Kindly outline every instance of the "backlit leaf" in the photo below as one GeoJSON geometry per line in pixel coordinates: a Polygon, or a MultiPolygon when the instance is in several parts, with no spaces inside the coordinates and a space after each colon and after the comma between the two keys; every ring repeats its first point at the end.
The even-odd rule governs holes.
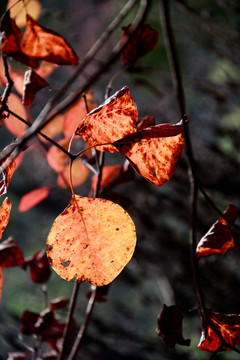
{"type": "MultiPolygon", "coordinates": [[[[125,65],[130,66],[134,64],[139,58],[145,55],[156,47],[159,35],[157,31],[151,28],[151,26],[147,24],[142,24],[138,29],[122,52],[122,60],[125,65]]],[[[122,43],[126,41],[126,38],[128,38],[132,31],[132,24],[129,25],[122,28],[123,34],[121,40],[122,43]]]]}
{"type": "MultiPolygon", "coordinates": [[[[47,155],[47,159],[49,166],[57,172],[61,173],[64,169],[68,159],[68,157],[62,150],[55,146],[52,146],[48,151],[47,155]]],[[[63,139],[62,139],[57,143],[60,145],[65,149],[67,150],[68,148],[69,140],[63,139]]]]}
{"type": "Polygon", "coordinates": [[[184,144],[184,140],[182,130],[182,123],[176,124],[163,124],[150,127],[139,131],[114,143],[121,153],[125,155],[135,170],[142,176],[147,179],[155,185],[160,186],[170,179],[174,172],[182,151],[184,144]]]}
{"type": "Polygon", "coordinates": [[[54,270],[62,277],[67,280],[71,280],[77,276],[78,282],[84,282],[87,278],[90,283],[96,286],[106,285],[112,281],[122,270],[131,258],[135,247],[136,237],[134,224],[129,216],[119,205],[103,199],[95,198],[86,198],[75,195],[63,213],[57,217],[48,236],[47,243],[47,252],[50,263],[54,270]]]}
{"type": "Polygon", "coordinates": [[[14,20],[10,16],[10,11],[8,10],[4,15],[1,20],[0,25],[0,35],[1,43],[0,41],[1,51],[8,55],[7,56],[11,57],[25,65],[34,68],[38,67],[38,61],[31,58],[22,52],[21,48],[22,32],[17,26],[14,20]]]}
{"type": "Polygon", "coordinates": [[[202,333],[200,341],[198,347],[201,350],[205,350],[210,352],[220,351],[227,351],[231,348],[227,345],[236,346],[240,344],[240,314],[227,314],[215,313],[208,309],[207,311],[209,319],[212,325],[205,324],[203,320],[202,329],[202,333]]]}
{"type": "Polygon", "coordinates": [[[230,224],[235,222],[237,217],[237,210],[234,205],[230,204],[227,208],[224,213],[225,218],[221,218],[216,222],[213,225],[209,230],[199,242],[196,250],[196,254],[197,258],[213,255],[211,254],[224,254],[228,250],[233,249],[235,246],[233,237],[231,231],[231,226],[230,224]],[[226,219],[229,221],[227,223],[226,219]]]}
{"type": "Polygon", "coordinates": [[[31,105],[38,91],[45,87],[49,86],[48,82],[31,69],[30,69],[25,72],[24,83],[23,91],[22,102],[25,105],[31,105]]]}
{"type": "MultiPolygon", "coordinates": [[[[123,167],[122,165],[113,165],[111,166],[104,166],[102,170],[102,175],[100,185],[102,187],[112,182],[116,177],[119,172],[123,167]]],[[[97,185],[98,177],[97,175],[93,175],[92,178],[92,184],[91,182],[92,190],[94,190],[95,189],[97,185]]]]}
{"type": "MultiPolygon", "coordinates": [[[[73,162],[71,169],[73,187],[77,187],[85,182],[87,178],[89,173],[89,169],[81,162],[82,161],[78,159],[73,162]]],[[[57,182],[59,186],[63,188],[67,188],[70,187],[70,164],[67,164],[64,168],[64,170],[58,175],[57,182]]]]}
{"type": "Polygon", "coordinates": [[[20,212],[24,212],[27,211],[38,204],[42,201],[48,197],[50,190],[48,187],[43,187],[41,188],[35,189],[23,195],[20,201],[18,209],[20,212]]]}
{"type": "MultiPolygon", "coordinates": [[[[45,135],[53,139],[55,137],[60,134],[61,134],[62,130],[62,127],[63,117],[61,114],[57,114],[47,125],[46,124],[43,128],[41,132],[45,135]]],[[[45,138],[40,135],[39,134],[39,138],[44,142],[49,142],[45,138]]],[[[66,142],[68,146],[68,141],[67,143],[65,139],[65,144],[66,142]]],[[[60,144],[62,140],[58,142],[60,144]]]]}
{"type": "Polygon", "coordinates": [[[190,339],[184,339],[182,333],[182,327],[183,317],[181,313],[177,308],[175,305],[171,306],[169,306],[163,305],[163,308],[161,312],[158,317],[158,327],[156,331],[157,331],[158,336],[161,336],[164,342],[169,345],[169,346],[174,348],[176,344],[182,345],[185,346],[190,346],[190,339]]]}
{"type": "Polygon", "coordinates": [[[0,267],[3,268],[7,268],[11,267],[20,266],[24,264],[25,262],[22,252],[17,244],[12,237],[11,237],[1,243],[0,246],[0,267]]]}
{"type": "Polygon", "coordinates": [[[39,24],[29,15],[27,15],[27,24],[21,48],[24,54],[35,58],[40,59],[60,65],[78,64],[78,58],[74,51],[64,38],[56,32],[39,24]]]}
{"type": "MultiPolygon", "coordinates": [[[[21,136],[24,132],[26,130],[27,126],[26,124],[22,122],[14,116],[13,115],[9,115],[9,117],[4,120],[4,123],[8,130],[15,136],[21,136]]],[[[7,104],[10,110],[12,111],[22,118],[25,119],[27,118],[26,112],[24,106],[23,106],[20,98],[16,95],[12,93],[11,93],[8,99],[8,103],[7,104]]]]}
{"type": "Polygon", "coordinates": [[[9,219],[11,208],[11,204],[8,198],[6,198],[0,208],[0,240],[1,238],[3,233],[9,221],[9,219]]]}
{"type": "Polygon", "coordinates": [[[10,9],[11,19],[12,17],[15,21],[18,27],[25,27],[26,25],[26,12],[30,15],[36,20],[38,19],[41,9],[41,5],[39,1],[37,0],[25,0],[24,3],[20,2],[16,2],[16,0],[8,0],[7,7],[7,9],[10,9]]]}
{"type": "MultiPolygon", "coordinates": [[[[91,111],[79,125],[74,134],[79,135],[91,146],[95,146],[99,144],[110,144],[136,131],[136,123],[138,119],[138,115],[136,105],[129,93],[129,88],[126,86],[117,92],[97,108],[91,111]]],[[[116,152],[116,148],[111,145],[105,145],[103,146],[98,146],[97,149],[103,151],[116,152]]]]}

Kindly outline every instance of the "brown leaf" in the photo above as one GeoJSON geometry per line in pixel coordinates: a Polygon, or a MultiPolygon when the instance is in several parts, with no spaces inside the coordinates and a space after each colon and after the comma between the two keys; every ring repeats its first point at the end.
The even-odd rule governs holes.
{"type": "Polygon", "coordinates": [[[19,206],[18,208],[19,212],[23,212],[27,211],[35,206],[41,202],[48,197],[50,191],[49,187],[44,187],[36,189],[35,189],[23,195],[20,201],[19,206]]]}
{"type": "Polygon", "coordinates": [[[48,236],[47,243],[47,252],[50,263],[54,270],[62,277],[67,280],[71,280],[76,276],[79,282],[83,282],[87,279],[92,284],[96,286],[101,286],[110,283],[122,270],[131,258],[135,247],[136,237],[134,224],[129,216],[119,205],[103,199],[95,198],[86,198],[75,195],[72,199],[68,207],[56,219],[48,236]]]}
{"type": "Polygon", "coordinates": [[[0,23],[0,27],[1,51],[5,53],[8,56],[13,58],[23,64],[30,67],[34,68],[38,67],[38,61],[31,58],[22,52],[21,48],[22,32],[17,26],[14,20],[10,16],[10,11],[8,10],[3,16],[0,23]]]}
{"type": "Polygon", "coordinates": [[[91,146],[97,146],[98,150],[104,151],[117,152],[116,148],[110,144],[132,133],[136,132],[136,123],[138,119],[138,115],[136,105],[129,93],[129,88],[126,86],[118,91],[97,108],[91,111],[81,122],[76,130],[75,134],[81,136],[91,146]],[[98,146],[96,145],[107,144],[109,145],[98,146]]]}
{"type": "Polygon", "coordinates": [[[4,202],[3,203],[0,208],[0,240],[1,238],[3,233],[9,221],[9,219],[11,208],[11,204],[8,198],[5,198],[4,202]]]}
{"type": "Polygon", "coordinates": [[[24,83],[23,91],[22,100],[23,105],[31,105],[38,91],[43,88],[49,86],[48,82],[31,69],[30,69],[25,72],[24,83]]]}
{"type": "MultiPolygon", "coordinates": [[[[125,66],[130,66],[134,65],[137,60],[145,55],[156,47],[159,35],[157,31],[151,28],[151,26],[147,24],[142,24],[138,29],[124,49],[122,53],[122,60],[125,66]]],[[[133,26],[132,24],[128,25],[129,26],[122,27],[123,33],[121,40],[121,43],[124,43],[129,36],[131,35],[133,26]]]]}
{"type": "Polygon", "coordinates": [[[118,141],[112,144],[118,148],[120,152],[124,154],[130,162],[134,169],[142,176],[157,186],[160,186],[170,179],[174,172],[182,151],[184,144],[184,140],[182,130],[182,123],[176,124],[163,124],[154,126],[141,130],[118,141]]]}
{"type": "Polygon", "coordinates": [[[31,57],[43,60],[54,63],[60,65],[78,64],[78,58],[75,52],[67,42],[61,35],[54,31],[37,23],[30,15],[27,15],[27,24],[21,48],[23,53],[31,57]]]}
{"type": "Polygon", "coordinates": [[[208,256],[215,254],[223,254],[227,251],[235,247],[234,240],[231,231],[231,226],[230,224],[235,222],[237,217],[237,210],[234,205],[230,204],[227,208],[224,213],[225,218],[221,218],[216,222],[213,225],[209,230],[202,238],[199,242],[196,250],[196,254],[197,258],[208,256]],[[226,218],[229,222],[225,221],[226,218]]]}
{"type": "Polygon", "coordinates": [[[0,267],[3,268],[7,268],[11,267],[20,266],[24,264],[25,262],[22,252],[17,244],[11,236],[7,240],[3,241],[0,245],[0,267]]]}
{"type": "Polygon", "coordinates": [[[205,350],[210,352],[220,351],[227,351],[231,348],[227,345],[236,346],[240,344],[240,314],[227,314],[215,313],[208,309],[207,311],[209,320],[211,324],[206,324],[203,320],[202,329],[202,333],[200,341],[198,347],[201,350],[205,350]]]}
{"type": "Polygon", "coordinates": [[[158,317],[158,323],[157,334],[162,337],[163,341],[171,347],[174,348],[176,344],[182,345],[185,346],[190,346],[191,339],[184,339],[182,333],[182,327],[183,317],[175,305],[169,307],[163,304],[163,308],[161,312],[158,317]]]}

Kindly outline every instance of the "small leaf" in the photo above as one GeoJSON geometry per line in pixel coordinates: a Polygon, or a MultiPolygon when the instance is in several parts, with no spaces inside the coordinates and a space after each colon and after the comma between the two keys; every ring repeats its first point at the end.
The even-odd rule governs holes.
{"type": "Polygon", "coordinates": [[[32,281],[38,284],[46,283],[49,279],[51,272],[50,266],[48,261],[47,256],[45,251],[38,251],[32,258],[28,259],[27,264],[29,266],[30,270],[30,274],[32,281]]]}
{"type": "MultiPolygon", "coordinates": [[[[22,122],[14,116],[10,114],[4,121],[4,123],[8,130],[15,136],[22,136],[28,126],[24,123],[22,122]]],[[[26,111],[23,105],[22,104],[21,99],[16,95],[12,93],[11,93],[9,97],[8,98],[8,102],[7,104],[10,110],[15,113],[22,118],[25,119],[27,118],[26,111]]]]}
{"type": "Polygon", "coordinates": [[[225,218],[221,218],[216,222],[213,225],[209,230],[202,238],[199,242],[196,250],[196,254],[197,258],[208,256],[215,254],[223,254],[227,251],[235,247],[234,240],[231,231],[231,226],[230,224],[235,222],[237,217],[237,210],[234,205],[230,204],[227,208],[224,213],[225,218]],[[229,222],[229,223],[225,220],[226,218],[229,222]]]}
{"type": "Polygon", "coordinates": [[[26,29],[21,48],[23,53],[28,56],[54,63],[60,65],[78,64],[78,57],[74,51],[67,42],[61,35],[54,31],[39,24],[29,15],[27,15],[27,24],[26,29]]]}
{"type": "Polygon", "coordinates": [[[207,312],[208,318],[212,325],[206,324],[202,319],[202,333],[200,341],[198,347],[201,350],[205,350],[210,352],[220,351],[228,351],[231,349],[228,345],[232,346],[236,346],[240,344],[240,314],[227,314],[215,313],[208,309],[207,312]]]}
{"type": "Polygon", "coordinates": [[[163,341],[171,347],[174,348],[176,344],[182,345],[185,346],[190,346],[191,339],[184,339],[182,333],[182,327],[183,317],[175,305],[169,307],[163,304],[163,308],[161,312],[158,317],[158,323],[157,334],[162,337],[163,341]]]}
{"type": "Polygon", "coordinates": [[[87,279],[92,284],[96,286],[106,285],[112,281],[122,270],[131,258],[135,247],[136,237],[134,224],[129,216],[119,205],[103,199],[95,198],[85,198],[76,195],[62,214],[57,217],[48,236],[47,243],[47,252],[50,264],[57,273],[63,278],[69,281],[76,276],[79,282],[83,282],[87,279]]]}
{"type": "MultiPolygon", "coordinates": [[[[41,132],[45,135],[53,139],[55,137],[60,134],[61,134],[62,130],[62,127],[63,117],[60,113],[59,115],[56,115],[48,124],[44,126],[41,132]]],[[[40,135],[39,134],[39,138],[44,142],[49,142],[45,138],[40,135]]],[[[61,143],[61,140],[58,142],[61,143]]],[[[67,144],[68,146],[68,141],[67,144]]],[[[66,144],[66,141],[65,142],[66,144]]]]}
{"type": "Polygon", "coordinates": [[[8,225],[11,208],[11,204],[8,198],[6,198],[0,208],[0,240],[1,238],[3,233],[7,225],[8,225]]]}
{"type": "Polygon", "coordinates": [[[176,124],[163,124],[154,126],[141,130],[114,143],[113,145],[117,147],[121,153],[125,155],[135,170],[142,176],[158,187],[162,185],[171,178],[176,168],[177,163],[181,155],[184,144],[184,140],[182,130],[182,123],[176,124]]]}
{"type": "MultiPolygon", "coordinates": [[[[82,161],[78,159],[73,162],[71,169],[72,181],[72,183],[73,187],[77,187],[85,182],[87,178],[89,173],[89,169],[81,162],[82,161]]],[[[63,188],[67,188],[70,187],[70,164],[67,164],[64,168],[62,172],[58,175],[57,182],[59,186],[63,188]]]]}
{"type": "Polygon", "coordinates": [[[49,86],[48,82],[31,69],[30,69],[25,72],[24,83],[23,91],[22,100],[23,105],[31,105],[38,91],[43,88],[49,86]]]}
{"type": "Polygon", "coordinates": [[[0,267],[3,268],[7,268],[11,267],[20,266],[24,264],[25,262],[22,252],[17,244],[11,236],[7,240],[3,241],[0,245],[0,267]]]}
{"type": "Polygon", "coordinates": [[[48,187],[43,187],[41,188],[35,189],[31,191],[24,195],[23,196],[20,201],[19,206],[18,208],[19,212],[23,212],[27,211],[35,206],[48,197],[50,190],[48,187]]]}
{"type": "MultiPolygon", "coordinates": [[[[130,66],[134,65],[137,60],[145,55],[156,47],[159,35],[157,31],[151,28],[151,26],[147,24],[142,24],[138,29],[124,49],[122,53],[122,60],[125,66],[130,66]]],[[[127,38],[131,35],[133,26],[131,24],[122,28],[123,32],[124,32],[121,39],[121,43],[125,42],[127,38]]]]}
{"type": "MultiPolygon", "coordinates": [[[[126,86],[117,92],[97,108],[91,111],[79,125],[74,134],[79,135],[91,146],[96,146],[100,144],[110,144],[136,131],[136,124],[138,116],[136,105],[129,93],[129,88],[126,86]]],[[[103,151],[117,152],[115,147],[111,145],[105,145],[103,146],[98,146],[97,149],[103,151]]]]}

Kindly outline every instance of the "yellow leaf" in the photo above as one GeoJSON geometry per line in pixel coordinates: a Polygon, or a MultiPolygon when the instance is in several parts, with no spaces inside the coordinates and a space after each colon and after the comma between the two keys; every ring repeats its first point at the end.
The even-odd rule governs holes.
{"type": "Polygon", "coordinates": [[[25,0],[24,2],[24,6],[22,1],[18,2],[18,4],[16,0],[8,0],[7,9],[11,8],[10,12],[11,16],[15,21],[18,27],[25,27],[26,25],[26,12],[36,20],[37,20],[40,14],[41,8],[42,7],[39,1],[37,0],[25,0]]]}
{"type": "Polygon", "coordinates": [[[56,219],[48,236],[47,243],[47,252],[50,263],[54,270],[63,278],[69,281],[76,277],[79,282],[83,282],[87,279],[92,284],[96,286],[101,286],[110,283],[122,270],[132,257],[136,242],[136,238],[135,227],[130,217],[126,211],[118,205],[110,201],[97,198],[86,198],[75,195],[66,209],[56,219]]]}

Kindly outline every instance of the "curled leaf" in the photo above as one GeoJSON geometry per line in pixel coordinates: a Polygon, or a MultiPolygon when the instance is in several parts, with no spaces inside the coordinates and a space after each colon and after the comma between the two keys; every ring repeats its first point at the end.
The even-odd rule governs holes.
{"type": "Polygon", "coordinates": [[[6,168],[1,174],[2,175],[2,179],[0,181],[0,196],[1,196],[7,193],[7,190],[11,179],[13,175],[16,168],[16,162],[13,160],[6,168]]]}
{"type": "Polygon", "coordinates": [[[129,88],[126,86],[118,91],[97,108],[91,111],[78,126],[75,133],[76,135],[80,135],[90,146],[95,146],[103,144],[109,144],[109,145],[98,146],[97,149],[103,151],[117,152],[116,148],[110,144],[134,132],[136,132],[136,124],[138,117],[137,108],[129,92],[129,88]]]}
{"type": "Polygon", "coordinates": [[[158,327],[156,331],[157,331],[158,336],[161,336],[164,342],[169,345],[169,346],[174,348],[176,344],[182,345],[185,346],[190,346],[190,339],[184,339],[182,333],[182,327],[183,317],[181,313],[177,308],[175,305],[171,306],[169,306],[163,305],[163,308],[161,312],[158,317],[158,327]]]}
{"type": "Polygon", "coordinates": [[[21,212],[23,212],[27,211],[38,204],[42,201],[48,197],[50,190],[48,187],[43,187],[41,188],[35,189],[31,191],[24,195],[23,196],[20,201],[18,210],[21,212]]]}
{"type": "Polygon", "coordinates": [[[22,103],[25,105],[31,105],[38,91],[43,88],[49,86],[48,82],[35,72],[31,69],[30,69],[25,72],[24,83],[22,99],[22,103]]]}
{"type": "Polygon", "coordinates": [[[170,179],[174,172],[178,161],[181,155],[184,144],[184,140],[182,130],[182,123],[176,124],[163,124],[154,126],[141,130],[114,143],[121,153],[125,155],[135,170],[142,176],[157,186],[160,186],[170,179]]]}
{"type": "Polygon", "coordinates": [[[226,351],[230,350],[229,346],[236,346],[240,344],[240,314],[228,314],[214,313],[209,309],[207,310],[208,318],[208,325],[203,320],[202,329],[202,333],[198,348],[205,351],[214,352],[218,350],[221,351],[226,351]]]}
{"type": "Polygon", "coordinates": [[[11,208],[11,204],[8,198],[6,198],[0,208],[0,240],[1,238],[3,233],[6,228],[7,225],[9,221],[9,219],[11,208]]]}
{"type": "Polygon", "coordinates": [[[60,65],[78,64],[78,58],[75,52],[67,42],[61,35],[54,31],[46,27],[42,26],[29,15],[27,15],[27,24],[21,48],[23,53],[33,58],[40,59],[60,65]]]}
{"type": "MultiPolygon", "coordinates": [[[[151,26],[147,24],[142,24],[138,29],[124,49],[122,53],[122,60],[125,66],[129,66],[134,65],[137,60],[145,55],[156,47],[159,35],[157,31],[151,28],[151,26]]],[[[122,43],[126,41],[126,39],[131,35],[133,26],[131,24],[122,28],[123,34],[121,40],[122,43]]]]}
{"type": "Polygon", "coordinates": [[[79,282],[83,282],[87,279],[92,284],[96,286],[106,285],[112,281],[122,270],[131,258],[135,247],[136,237],[134,224],[129,216],[119,205],[103,199],[95,198],[85,198],[76,195],[72,199],[67,208],[56,219],[48,236],[47,243],[47,252],[50,264],[57,273],[63,278],[69,281],[76,277],[79,282]]]}
{"type": "Polygon", "coordinates": [[[234,205],[230,204],[227,208],[224,213],[225,218],[221,218],[216,222],[213,225],[206,234],[202,237],[197,246],[196,253],[197,258],[208,256],[215,254],[223,254],[227,251],[235,247],[234,241],[231,230],[231,226],[230,224],[235,222],[237,217],[237,210],[234,205]]]}

